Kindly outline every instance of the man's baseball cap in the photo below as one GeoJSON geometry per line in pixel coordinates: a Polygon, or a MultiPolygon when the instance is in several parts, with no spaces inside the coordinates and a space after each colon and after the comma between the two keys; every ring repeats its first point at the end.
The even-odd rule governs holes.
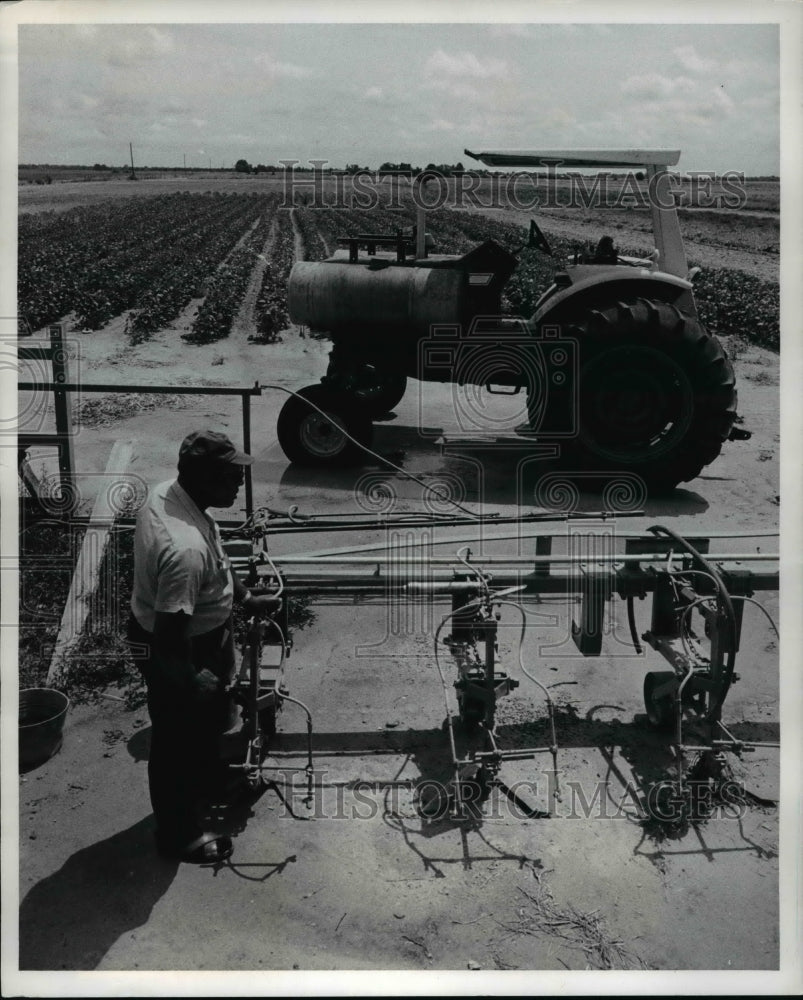
{"type": "Polygon", "coordinates": [[[231,440],[224,434],[210,430],[200,430],[189,434],[182,442],[179,453],[179,464],[190,462],[207,462],[228,463],[238,465],[251,465],[254,461],[253,457],[237,449],[231,440]]]}

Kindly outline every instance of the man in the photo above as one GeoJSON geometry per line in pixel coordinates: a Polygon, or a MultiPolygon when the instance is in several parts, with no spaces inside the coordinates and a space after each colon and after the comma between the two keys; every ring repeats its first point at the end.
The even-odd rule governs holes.
{"type": "Polygon", "coordinates": [[[243,604],[252,615],[277,607],[276,598],[253,596],[234,574],[221,544],[219,529],[206,508],[233,506],[244,479],[244,469],[254,458],[237,450],[229,438],[213,430],[191,432],[183,441],[179,451],[177,480],[156,485],[138,515],[134,546],[134,574],[129,631],[129,642],[145,648],[134,656],[146,680],[152,731],[148,768],[150,795],[156,823],[157,848],[165,856],[197,864],[224,860],[232,854],[231,838],[202,830],[197,814],[199,805],[215,779],[220,777],[219,738],[227,726],[229,703],[227,685],[234,673],[234,655],[231,616],[233,601],[243,604]]]}
{"type": "Polygon", "coordinates": [[[609,264],[614,265],[618,263],[618,252],[616,248],[612,237],[606,235],[601,237],[597,245],[591,262],[597,264],[609,264]]]}

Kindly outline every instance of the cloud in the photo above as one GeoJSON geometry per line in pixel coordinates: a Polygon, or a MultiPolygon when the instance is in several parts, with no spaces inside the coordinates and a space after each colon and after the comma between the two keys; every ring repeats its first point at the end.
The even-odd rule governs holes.
{"type": "Polygon", "coordinates": [[[293,79],[302,79],[315,76],[316,72],[313,68],[289,63],[280,62],[275,64],[274,71],[277,76],[293,79]]]}
{"type": "Polygon", "coordinates": [[[539,116],[539,124],[543,127],[548,127],[555,126],[561,128],[567,128],[573,126],[576,121],[576,116],[574,112],[564,107],[556,106],[547,110],[543,115],[539,116]]]}
{"type": "Polygon", "coordinates": [[[683,167],[704,169],[738,153],[755,173],[773,173],[773,164],[759,165],[778,130],[778,26],[665,25],[658,31],[644,25],[578,24],[573,27],[526,23],[526,12],[519,23],[476,25],[357,26],[301,25],[284,28],[217,24],[21,25],[20,30],[20,155],[28,162],[107,162],[127,155],[129,138],[156,164],[159,156],[189,155],[203,134],[204,147],[216,163],[241,141],[250,144],[237,154],[273,163],[280,157],[328,156],[335,162],[378,163],[385,159],[454,162],[465,145],[658,145],[684,148],[683,167]],[[160,135],[148,129],[154,122],[163,127],[160,135]]]}
{"type": "Polygon", "coordinates": [[[740,59],[730,59],[721,66],[721,75],[718,82],[728,78],[734,85],[746,85],[752,90],[763,87],[777,87],[780,79],[778,62],[767,64],[750,58],[740,59]]]}
{"type": "Polygon", "coordinates": [[[144,26],[124,26],[105,31],[102,37],[107,63],[113,66],[124,67],[159,58],[173,52],[175,48],[173,37],[168,31],[152,25],[144,26]]]}
{"type": "Polygon", "coordinates": [[[734,102],[726,91],[723,84],[721,86],[713,88],[710,92],[712,100],[719,110],[729,115],[734,109],[734,102]]]}
{"type": "MultiPolygon", "coordinates": [[[[736,103],[723,84],[706,82],[686,76],[667,76],[656,73],[630,76],[620,86],[625,99],[619,114],[620,119],[631,131],[633,142],[656,142],[673,146],[678,141],[672,137],[686,134],[690,130],[710,130],[719,122],[733,116],[736,110],[736,103]]],[[[617,123],[616,134],[622,135],[626,130],[617,123]]],[[[587,124],[585,130],[593,130],[594,126],[587,124]]]]}
{"type": "Polygon", "coordinates": [[[710,59],[706,59],[700,56],[693,45],[685,45],[674,48],[673,53],[683,68],[689,72],[699,75],[707,74],[716,70],[718,66],[716,60],[710,59]]]}
{"type": "Polygon", "coordinates": [[[111,92],[104,94],[99,110],[100,115],[112,118],[130,115],[135,116],[140,112],[147,114],[152,114],[154,109],[146,107],[146,103],[141,96],[123,91],[111,92]]]}
{"type": "Polygon", "coordinates": [[[428,131],[434,131],[438,132],[447,131],[454,131],[457,127],[455,123],[444,119],[439,118],[430,122],[426,127],[428,131]]]}
{"type": "Polygon", "coordinates": [[[481,58],[471,52],[448,53],[442,49],[438,49],[429,56],[422,70],[422,86],[449,97],[472,102],[496,102],[499,98],[499,89],[509,85],[512,74],[506,60],[492,57],[481,58]]]}
{"type": "Polygon", "coordinates": [[[313,77],[317,74],[314,68],[293,63],[277,61],[267,54],[259,54],[254,57],[254,63],[261,69],[265,71],[272,77],[299,80],[313,77]]]}
{"type": "Polygon", "coordinates": [[[191,114],[191,109],[187,103],[175,97],[168,97],[158,110],[162,114],[174,116],[187,115],[191,114]]]}
{"type": "Polygon", "coordinates": [[[638,98],[653,99],[658,99],[671,97],[681,93],[692,94],[698,85],[688,77],[669,77],[656,73],[633,75],[624,80],[621,86],[622,92],[638,98]]]}
{"type": "Polygon", "coordinates": [[[172,36],[166,31],[151,25],[146,27],[146,32],[150,42],[152,53],[156,55],[168,54],[174,50],[174,44],[172,36]]]}
{"type": "Polygon", "coordinates": [[[450,54],[439,48],[429,58],[424,67],[424,75],[427,80],[457,79],[486,80],[507,78],[508,70],[506,60],[490,57],[483,60],[472,53],[467,51],[460,53],[450,54]]]}
{"type": "Polygon", "coordinates": [[[221,137],[224,143],[235,145],[253,145],[261,141],[261,137],[254,134],[234,133],[230,133],[221,137]]]}
{"type": "Polygon", "coordinates": [[[777,113],[780,106],[780,99],[777,90],[768,90],[762,93],[753,95],[744,99],[740,102],[743,107],[761,110],[773,110],[777,113]]]}

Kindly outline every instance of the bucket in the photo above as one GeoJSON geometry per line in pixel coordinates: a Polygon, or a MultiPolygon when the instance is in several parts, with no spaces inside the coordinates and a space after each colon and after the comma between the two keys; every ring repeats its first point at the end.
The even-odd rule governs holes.
{"type": "Polygon", "coordinates": [[[66,695],[54,689],[34,688],[20,691],[19,698],[19,768],[25,769],[48,759],[58,751],[62,744],[64,720],[71,701],[66,695]]]}

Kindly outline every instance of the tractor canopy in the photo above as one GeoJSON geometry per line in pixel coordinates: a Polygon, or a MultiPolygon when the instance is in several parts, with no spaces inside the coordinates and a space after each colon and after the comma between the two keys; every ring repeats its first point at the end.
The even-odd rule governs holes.
{"type": "Polygon", "coordinates": [[[544,149],[540,150],[500,149],[475,152],[465,149],[464,154],[488,166],[501,167],[539,167],[551,164],[577,168],[644,167],[652,166],[664,167],[677,165],[680,157],[680,150],[635,148],[631,149],[544,149]]]}
{"type": "Polygon", "coordinates": [[[465,149],[464,153],[488,166],[498,167],[535,168],[553,166],[564,168],[587,168],[604,170],[610,168],[644,168],[649,181],[649,205],[659,269],[671,275],[685,279],[689,273],[676,208],[671,189],[671,176],[667,168],[676,165],[680,157],[680,150],[663,149],[621,148],[607,149],[500,149],[475,152],[465,149]]]}

